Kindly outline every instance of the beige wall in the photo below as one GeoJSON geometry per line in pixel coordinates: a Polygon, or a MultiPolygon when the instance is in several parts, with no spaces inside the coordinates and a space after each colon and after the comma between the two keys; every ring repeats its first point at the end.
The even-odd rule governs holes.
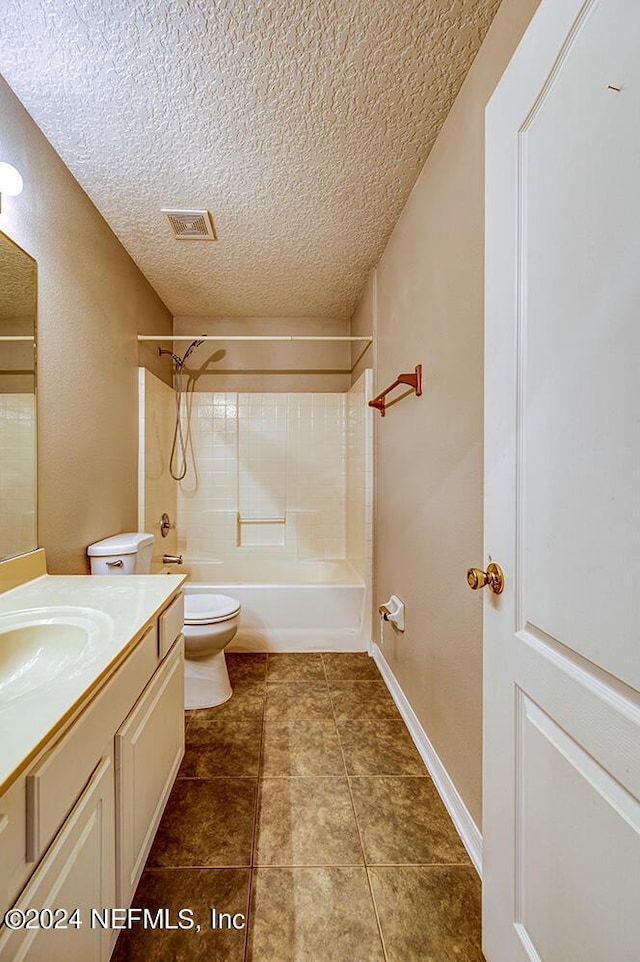
{"type": "Polygon", "coordinates": [[[385,656],[476,823],[481,825],[481,771],[482,597],[468,590],[465,580],[466,568],[483,560],[483,127],[483,110],[539,0],[504,0],[502,5],[378,265],[375,291],[366,290],[354,320],[359,333],[377,328],[377,391],[383,388],[399,374],[423,363],[424,391],[422,398],[409,397],[391,408],[384,420],[377,418],[377,461],[376,604],[395,592],[406,602],[407,630],[398,637],[386,628],[385,656]]]}
{"type": "MultiPolygon", "coordinates": [[[[188,367],[197,378],[194,390],[207,392],[222,391],[253,392],[343,392],[348,390],[351,382],[350,346],[348,342],[268,342],[254,343],[232,342],[205,342],[193,355],[188,367]]],[[[173,330],[178,334],[295,335],[346,336],[350,334],[349,322],[330,318],[300,317],[296,318],[262,317],[243,318],[175,317],[173,330]]],[[[188,346],[185,342],[176,342],[175,351],[182,356],[188,346]]]]}
{"type": "MultiPolygon", "coordinates": [[[[38,261],[38,409],[39,415],[38,512],[39,544],[47,549],[50,572],[80,573],[86,571],[85,548],[91,542],[119,531],[135,528],[137,521],[137,331],[171,330],[171,316],[104,221],[4,81],[0,77],[0,158],[18,167],[24,179],[24,192],[16,198],[3,198],[0,228],[38,261]]],[[[157,366],[153,354],[156,346],[144,353],[157,372],[168,378],[168,365],[157,366]]]]}

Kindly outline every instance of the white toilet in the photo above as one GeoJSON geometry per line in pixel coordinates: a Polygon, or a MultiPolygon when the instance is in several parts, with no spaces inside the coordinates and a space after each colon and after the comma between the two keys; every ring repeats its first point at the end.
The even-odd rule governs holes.
{"type": "MultiPolygon", "coordinates": [[[[185,584],[183,590],[185,605],[185,619],[183,631],[185,642],[185,709],[216,707],[228,700],[232,693],[225,661],[224,650],[237,632],[241,607],[237,600],[228,596],[204,591],[198,586],[185,584]]],[[[127,532],[103,540],[89,546],[87,553],[90,559],[91,573],[96,575],[133,574],[150,574],[154,535],[145,533],[127,532]]]]}
{"type": "Polygon", "coordinates": [[[229,596],[198,591],[188,584],[184,586],[185,614],[184,632],[185,642],[185,707],[189,709],[214,707],[228,700],[232,693],[225,660],[224,650],[237,632],[241,607],[237,600],[229,596]]]}

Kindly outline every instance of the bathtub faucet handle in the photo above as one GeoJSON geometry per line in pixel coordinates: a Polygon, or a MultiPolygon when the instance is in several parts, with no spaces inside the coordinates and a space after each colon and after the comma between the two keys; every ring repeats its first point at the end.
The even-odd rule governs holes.
{"type": "Polygon", "coordinates": [[[162,560],[162,564],[167,565],[174,564],[179,565],[183,565],[183,559],[182,555],[172,555],[164,554],[162,560]]]}

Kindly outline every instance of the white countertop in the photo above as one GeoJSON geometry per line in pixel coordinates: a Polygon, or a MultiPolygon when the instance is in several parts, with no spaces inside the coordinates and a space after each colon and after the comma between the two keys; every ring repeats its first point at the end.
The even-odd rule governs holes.
{"type": "Polygon", "coordinates": [[[66,670],[35,690],[0,706],[0,792],[4,791],[68,719],[96,692],[143,634],[185,580],[185,575],[77,576],[59,576],[43,575],[0,595],[0,622],[12,614],[42,608],[82,608],[95,628],[85,653],[66,670]]]}

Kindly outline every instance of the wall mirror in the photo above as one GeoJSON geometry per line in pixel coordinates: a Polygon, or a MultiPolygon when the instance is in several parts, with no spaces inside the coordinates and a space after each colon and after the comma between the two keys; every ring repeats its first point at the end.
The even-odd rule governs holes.
{"type": "Polygon", "coordinates": [[[37,265],[33,258],[0,231],[0,560],[30,551],[37,547],[36,443],[36,347],[37,265]]]}

